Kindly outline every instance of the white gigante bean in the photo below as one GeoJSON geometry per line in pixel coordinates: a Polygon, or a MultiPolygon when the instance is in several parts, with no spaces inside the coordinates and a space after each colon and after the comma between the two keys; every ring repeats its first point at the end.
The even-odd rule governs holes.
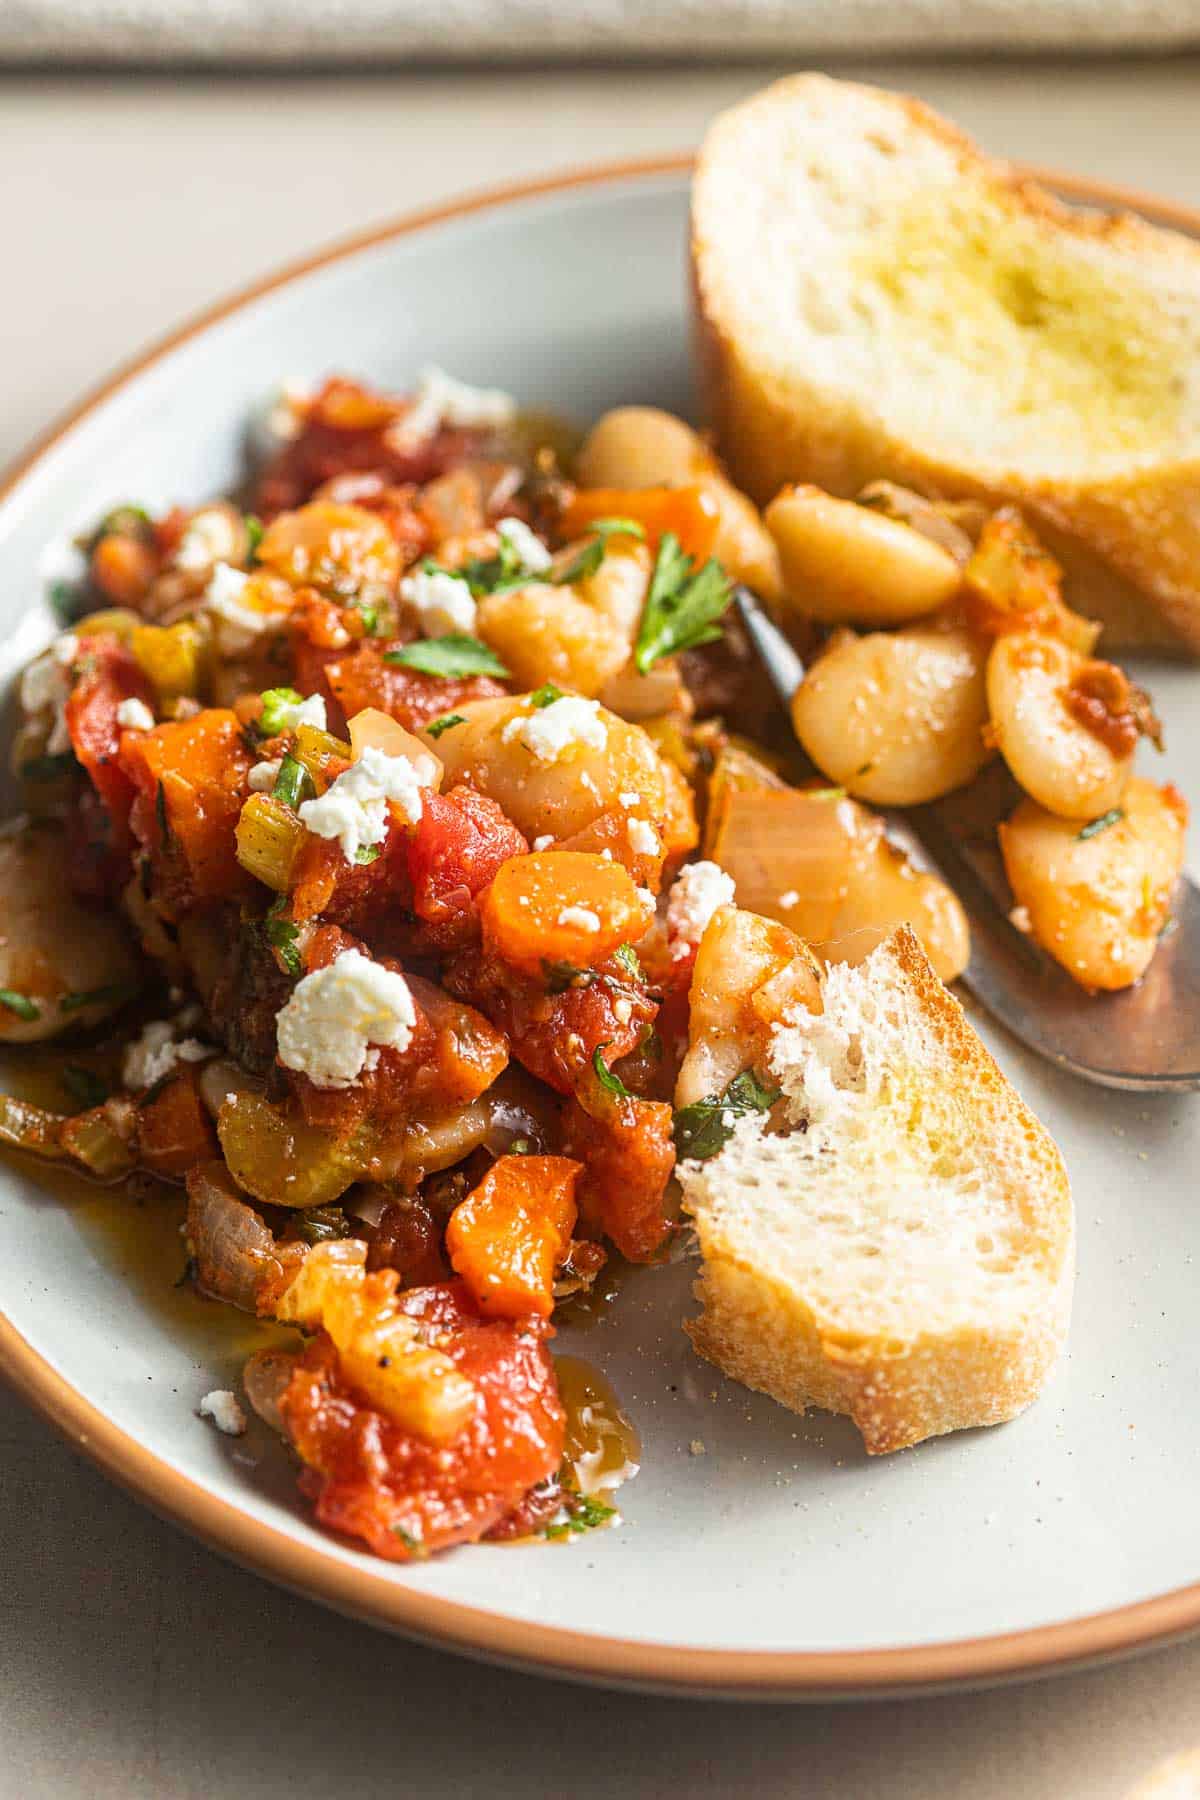
{"type": "Polygon", "coordinates": [[[987,692],[993,739],[1017,781],[1038,804],[1063,818],[1087,821],[1119,805],[1132,768],[1133,748],[1119,756],[1069,711],[1066,698],[1072,681],[1087,660],[1059,639],[1041,634],[1004,634],[997,639],[987,664],[987,692]]]}
{"type": "Polygon", "coordinates": [[[933,800],[969,782],[989,757],[982,731],[987,721],[983,642],[968,630],[910,627],[891,633],[841,634],[809,670],[792,700],[792,721],[801,744],[824,775],[856,797],[886,805],[911,805],[933,800]]]}
{"type": "Polygon", "coordinates": [[[824,623],[882,627],[906,624],[941,609],[955,597],[961,584],[961,566],[947,550],[903,522],[856,503],[838,499],[811,485],[783,490],[767,507],[763,517],[779,551],[787,609],[824,623]]]}

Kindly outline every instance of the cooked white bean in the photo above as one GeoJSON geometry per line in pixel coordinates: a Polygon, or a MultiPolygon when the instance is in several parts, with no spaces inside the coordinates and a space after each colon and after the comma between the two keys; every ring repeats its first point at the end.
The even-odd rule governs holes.
{"type": "Polygon", "coordinates": [[[464,779],[497,801],[527,838],[548,834],[560,840],[586,829],[601,812],[622,805],[621,794],[637,794],[637,814],[657,824],[667,816],[668,800],[662,765],[652,742],[643,730],[600,708],[599,717],[606,729],[603,748],[573,743],[560,761],[541,762],[516,734],[506,738],[505,727],[531,711],[523,696],[465,703],[457,708],[465,722],[440,734],[434,747],[445,768],[444,789],[464,779]]]}
{"type": "Polygon", "coordinates": [[[764,519],[779,551],[787,608],[825,623],[879,626],[899,625],[929,615],[953,600],[961,584],[960,565],[948,551],[905,523],[864,506],[836,498],[811,485],[785,489],[767,507],[764,519]]]}
{"type": "Polygon", "coordinates": [[[1070,684],[1087,659],[1056,638],[1040,634],[1003,634],[996,641],[987,666],[987,694],[994,741],[1018,782],[1039,805],[1066,819],[1085,820],[1097,817],[1119,804],[1130,775],[1134,750],[1119,756],[1069,712],[1066,699],[1070,684]]]}
{"type": "Polygon", "coordinates": [[[731,905],[717,909],[700,940],[689,996],[689,1047],[677,1079],[675,1103],[679,1108],[723,1093],[731,1080],[763,1058],[769,1026],[752,1004],[754,994],[798,957],[811,954],[794,933],[774,921],[731,905]]]}
{"type": "Polygon", "coordinates": [[[580,484],[589,487],[634,488],[661,486],[701,485],[710,493],[718,508],[719,524],[713,553],[731,576],[773,600],[780,592],[779,563],[775,545],[754,504],[725,477],[707,444],[692,428],[673,415],[652,407],[619,407],[602,416],[587,437],[576,460],[580,484]]]}
{"type": "Polygon", "coordinates": [[[932,800],[968,782],[989,757],[982,733],[987,719],[983,642],[966,630],[912,627],[892,633],[843,634],[810,669],[792,700],[792,721],[801,744],[825,775],[857,797],[882,804],[907,806],[932,800]]]}
{"type": "Polygon", "coordinates": [[[1133,776],[1125,791],[1118,819],[1081,838],[1079,821],[1057,817],[1027,798],[998,830],[1006,869],[1017,906],[1025,908],[1032,936],[1084,986],[1097,989],[1122,989],[1139,979],[1150,963],[1170,911],[1172,888],[1182,865],[1187,808],[1178,792],[1133,776]]]}

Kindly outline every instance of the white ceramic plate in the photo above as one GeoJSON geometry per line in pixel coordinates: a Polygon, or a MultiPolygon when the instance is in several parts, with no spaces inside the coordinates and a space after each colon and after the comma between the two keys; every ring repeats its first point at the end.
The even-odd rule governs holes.
{"type": "MultiPolygon", "coordinates": [[[[1079,1214],[1079,1280],[1070,1348],[1044,1400],[1017,1422],[870,1462],[845,1421],[794,1415],[723,1380],[693,1356],[679,1323],[690,1308],[688,1267],[637,1272],[608,1319],[571,1345],[604,1367],[644,1434],[644,1470],[621,1494],[625,1523],[567,1547],[475,1548],[408,1570],[389,1567],[315,1530],[296,1499],[290,1463],[260,1426],[242,1441],[220,1438],[193,1410],[207,1388],[234,1383],[253,1325],[167,1287],[170,1256],[151,1265],[96,1227],[96,1207],[65,1208],[11,1161],[0,1173],[0,1360],[17,1385],[116,1478],[223,1550],[282,1581],[381,1624],[490,1656],[606,1681],[741,1694],[878,1693],[1059,1667],[1200,1626],[1200,1432],[1197,1428],[1200,1098],[1163,1100],[1092,1090],[1041,1066],[998,1033],[986,1031],[1002,1063],[1063,1146],[1079,1214]]],[[[400,387],[424,359],[582,420],[621,400],[689,408],[685,280],[686,170],[678,162],[546,183],[410,222],[288,273],[183,333],[86,405],[14,478],[0,507],[5,670],[38,648],[50,631],[37,573],[44,547],[117,501],[204,498],[236,477],[246,415],[278,379],[342,370],[400,387]]],[[[1200,800],[1200,674],[1177,668],[1153,674],[1170,748],[1160,770],[1200,800]]],[[[1116,197],[1058,183],[1103,203],[1116,197]]]]}

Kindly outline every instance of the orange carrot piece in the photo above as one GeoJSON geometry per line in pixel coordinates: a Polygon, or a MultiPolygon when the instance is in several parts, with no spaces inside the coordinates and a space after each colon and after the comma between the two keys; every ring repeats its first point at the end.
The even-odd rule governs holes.
{"type": "Polygon", "coordinates": [[[576,1218],[575,1187],[583,1165],[564,1157],[509,1155],[498,1159],[478,1186],[453,1211],[446,1230],[446,1247],[452,1265],[484,1315],[520,1318],[533,1314],[548,1318],[553,1310],[554,1273],[567,1255],[576,1218]]]}
{"type": "Polygon", "coordinates": [[[194,1167],[218,1155],[217,1141],[206,1109],[201,1098],[195,1072],[187,1069],[171,1079],[151,1101],[143,1102],[138,1113],[138,1152],[141,1165],[159,1175],[181,1179],[194,1167]]]}
{"type": "Polygon", "coordinates": [[[648,928],[653,910],[652,897],[639,889],[626,868],[597,854],[572,851],[549,851],[513,857],[503,863],[479,904],[484,940],[504,962],[535,973],[545,963],[566,964],[578,969],[591,967],[625,942],[636,942],[648,928]]]}
{"type": "Polygon", "coordinates": [[[563,535],[569,539],[585,535],[593,521],[604,518],[629,518],[642,525],[653,547],[667,531],[676,534],[684,551],[702,563],[712,554],[719,525],[719,511],[713,495],[704,486],[685,486],[677,488],[662,487],[626,490],[606,488],[579,489],[565,508],[560,524],[563,535]]]}

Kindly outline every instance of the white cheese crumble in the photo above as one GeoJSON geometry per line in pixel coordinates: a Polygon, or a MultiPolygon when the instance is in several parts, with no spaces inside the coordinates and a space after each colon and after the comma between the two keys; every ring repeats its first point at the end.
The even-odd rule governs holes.
{"type": "Polygon", "coordinates": [[[555,839],[553,834],[544,834],[534,838],[532,846],[534,852],[542,852],[554,845],[555,839]]]}
{"type": "Polygon", "coordinates": [[[779,895],[779,906],[785,910],[792,910],[799,902],[800,897],[797,890],[789,889],[779,895]]]}
{"type": "Polygon", "coordinates": [[[677,956],[686,955],[690,948],[698,945],[711,918],[721,906],[735,903],[735,884],[731,877],[712,861],[700,860],[684,866],[670,891],[667,912],[668,937],[672,942],[672,953],[677,956]]]}
{"type": "Polygon", "coordinates": [[[223,653],[233,656],[245,653],[265,634],[277,628],[281,621],[281,615],[244,605],[242,596],[251,576],[223,562],[218,561],[205,590],[206,608],[216,622],[218,645],[223,653]]]}
{"type": "Polygon", "coordinates": [[[638,806],[642,800],[641,794],[637,791],[627,790],[619,793],[618,798],[619,802],[623,808],[628,809],[638,806]]]}
{"type": "Polygon", "coordinates": [[[309,726],[323,731],[327,729],[327,712],[325,699],[320,695],[314,694],[298,701],[277,703],[274,709],[274,717],[278,722],[280,732],[297,730],[302,726],[309,726]]]}
{"type": "Polygon", "coordinates": [[[648,821],[638,818],[632,818],[627,821],[628,840],[632,851],[637,855],[649,857],[657,857],[660,851],[660,841],[654,828],[648,821]]]}
{"type": "Polygon", "coordinates": [[[186,527],[175,554],[174,561],[177,567],[186,570],[201,570],[235,555],[238,546],[234,521],[227,513],[216,509],[209,509],[196,514],[186,527]]]}
{"type": "Polygon", "coordinates": [[[591,932],[599,932],[601,925],[600,916],[592,909],[577,905],[569,905],[561,910],[557,917],[557,925],[565,927],[573,927],[591,932]]]}
{"type": "Polygon", "coordinates": [[[411,825],[419,823],[423,811],[422,789],[429,785],[427,774],[406,757],[391,757],[372,746],[367,746],[357,761],[336,778],[324,795],[301,804],[297,816],[312,834],[340,842],[345,859],[353,864],[361,849],[382,843],[388,834],[388,802],[398,805],[411,825]]]}
{"type": "Polygon", "coordinates": [[[305,1074],[318,1087],[343,1088],[352,1085],[378,1059],[371,1046],[405,1049],[410,1042],[417,1015],[410,990],[402,974],[382,967],[354,948],[343,951],[333,963],[302,977],[277,1017],[278,1058],[285,1067],[305,1074]]]}
{"type": "Polygon", "coordinates": [[[504,742],[519,741],[541,762],[552,765],[574,748],[604,749],[607,742],[607,727],[601,718],[599,702],[575,696],[563,696],[545,707],[513,718],[504,727],[501,735],[504,742]]]}
{"type": "Polygon", "coordinates": [[[502,544],[506,545],[520,562],[522,570],[534,575],[543,573],[550,568],[553,559],[550,552],[530,527],[517,517],[504,517],[497,523],[497,532],[502,544]]]}
{"type": "Polygon", "coordinates": [[[247,1431],[246,1415],[232,1390],[212,1390],[201,1399],[198,1410],[200,1417],[210,1419],[218,1430],[227,1435],[240,1436],[247,1431]]]}
{"type": "Polygon", "coordinates": [[[155,728],[154,714],[145,702],[137,698],[128,698],[120,703],[116,712],[116,723],[124,729],[148,731],[155,728]]]}
{"type": "Polygon", "coordinates": [[[620,997],[612,1002],[613,1015],[620,1024],[628,1024],[632,1016],[632,1003],[627,997],[620,997]]]}
{"type": "Polygon", "coordinates": [[[468,429],[493,429],[509,423],[516,416],[517,404],[512,396],[500,390],[473,387],[450,376],[435,366],[428,366],[420,372],[409,411],[388,431],[392,441],[401,445],[417,444],[433,435],[442,424],[468,429]]]}
{"type": "Polygon", "coordinates": [[[415,611],[423,636],[430,637],[459,633],[473,634],[476,626],[477,607],[467,582],[463,577],[441,570],[417,570],[400,582],[400,598],[415,611]]]}
{"type": "Polygon", "coordinates": [[[251,767],[248,777],[248,784],[252,792],[261,793],[271,793],[281,770],[282,758],[262,760],[251,767]]]}
{"type": "Polygon", "coordinates": [[[79,651],[79,638],[71,632],[59,635],[48,649],[25,669],[21,680],[20,697],[23,710],[30,718],[42,714],[51,714],[45,752],[52,755],[64,754],[72,747],[64,709],[72,691],[71,667],[79,651]]]}
{"type": "Polygon", "coordinates": [[[140,1091],[151,1087],[171,1074],[180,1062],[199,1062],[215,1054],[214,1049],[191,1037],[175,1041],[175,1031],[180,1021],[160,1020],[147,1023],[138,1038],[126,1047],[122,1065],[122,1084],[130,1091],[140,1091]]]}

